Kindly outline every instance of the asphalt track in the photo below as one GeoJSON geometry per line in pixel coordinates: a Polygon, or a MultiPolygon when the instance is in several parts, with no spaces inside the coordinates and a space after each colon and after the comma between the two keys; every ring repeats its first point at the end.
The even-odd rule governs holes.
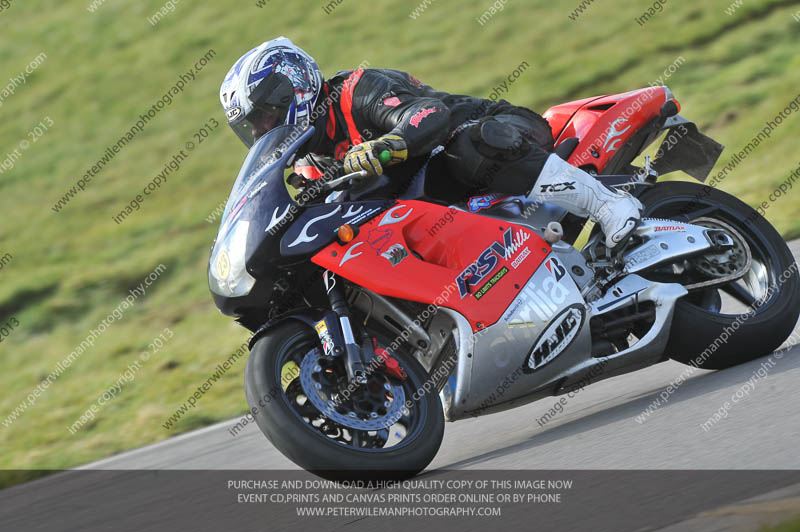
{"type": "MultiPolygon", "coordinates": [[[[428,469],[800,469],[800,453],[796,444],[800,438],[800,420],[795,405],[800,404],[800,345],[787,350],[781,358],[765,357],[737,367],[717,372],[698,370],[675,389],[666,402],[640,423],[636,419],[688,367],[672,361],[593,384],[568,400],[564,410],[541,428],[537,422],[560,398],[545,399],[506,412],[448,423],[440,451],[428,469]],[[770,360],[774,363],[766,377],[751,382],[734,404],[732,397],[770,360]],[[728,416],[710,426],[700,427],[722,408],[728,416]],[[726,401],[732,403],[730,408],[723,408],[726,401]]],[[[269,443],[252,422],[234,437],[228,430],[239,420],[230,420],[84,466],[97,469],[298,469],[269,443]]],[[[796,258],[800,255],[800,239],[790,243],[796,258]]]]}
{"type": "MultiPolygon", "coordinates": [[[[800,347],[791,347],[779,357],[774,354],[741,366],[717,372],[697,370],[671,393],[668,399],[645,419],[639,417],[687,367],[671,361],[592,385],[568,400],[563,412],[541,427],[537,421],[559,400],[551,397],[510,411],[447,424],[443,444],[425,476],[436,475],[439,470],[800,470],[800,416],[796,415],[800,397],[800,347]],[[722,408],[727,415],[709,426],[708,422],[722,408]],[[755,371],[768,366],[767,376],[755,378],[755,371]]],[[[231,420],[83,466],[88,469],[294,470],[298,468],[275,449],[252,422],[234,437],[228,430],[239,420],[231,420]]],[[[732,485],[729,496],[708,501],[708,508],[688,508],[690,515],[677,512],[658,524],[677,526],[676,522],[704,511],[795,484],[778,474],[773,487],[768,480],[759,485],[757,492],[741,493],[732,485]]],[[[796,258],[800,253],[800,240],[790,243],[796,258]]],[[[692,530],[715,529],[700,524],[692,530]]],[[[794,499],[800,513],[800,498],[794,499]]]]}

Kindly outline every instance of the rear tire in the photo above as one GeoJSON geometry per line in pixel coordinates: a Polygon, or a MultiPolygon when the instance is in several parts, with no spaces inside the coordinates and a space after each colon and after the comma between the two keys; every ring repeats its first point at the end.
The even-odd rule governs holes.
{"type": "Polygon", "coordinates": [[[752,316],[719,313],[687,295],[677,302],[666,353],[671,359],[705,369],[721,369],[744,363],[769,354],[781,345],[793,331],[800,313],[800,282],[794,257],[785,241],[770,223],[749,206],[733,196],[714,188],[688,182],[661,182],[638,196],[645,207],[644,216],[690,221],[699,215],[718,218],[733,227],[742,234],[750,248],[754,259],[758,256],[766,268],[772,294],[752,316]],[[778,278],[788,272],[792,274],[782,283],[778,283],[778,278]],[[716,211],[704,212],[712,207],[716,207],[716,211]]]}
{"type": "MultiPolygon", "coordinates": [[[[425,468],[437,453],[444,434],[444,418],[442,406],[437,393],[426,393],[414,404],[420,417],[415,429],[407,435],[408,442],[388,448],[357,449],[340,444],[310,427],[295,410],[281,384],[281,367],[287,356],[300,350],[306,352],[320,344],[314,329],[298,321],[290,320],[279,324],[256,342],[247,361],[245,372],[245,391],[248,404],[260,429],[279,451],[299,466],[324,478],[340,480],[345,479],[400,479],[412,477],[425,468]]],[[[428,379],[427,371],[412,357],[404,357],[398,353],[392,353],[408,376],[407,381],[417,388],[428,379]]]]}

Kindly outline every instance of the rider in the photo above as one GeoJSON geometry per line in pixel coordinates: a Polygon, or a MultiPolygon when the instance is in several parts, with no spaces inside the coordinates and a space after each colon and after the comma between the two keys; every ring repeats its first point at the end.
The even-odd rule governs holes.
{"type": "Polygon", "coordinates": [[[282,124],[315,125],[315,132],[304,148],[305,155],[295,163],[295,171],[309,179],[318,179],[332,162],[342,159],[347,172],[364,171],[369,175],[383,174],[385,166],[398,165],[391,170],[406,168],[405,175],[421,166],[421,162],[437,145],[443,145],[447,172],[467,190],[522,195],[538,201],[547,201],[579,216],[589,216],[601,225],[609,249],[618,244],[633,230],[641,216],[641,203],[631,195],[605,186],[589,174],[569,164],[553,153],[553,136],[547,121],[532,111],[509,103],[438,92],[406,73],[387,69],[359,69],[340,72],[326,81],[312,57],[283,36],[264,43],[243,55],[227,73],[220,90],[220,98],[230,126],[248,147],[272,128],[282,124]],[[391,159],[382,163],[378,155],[387,149],[391,159]]]}

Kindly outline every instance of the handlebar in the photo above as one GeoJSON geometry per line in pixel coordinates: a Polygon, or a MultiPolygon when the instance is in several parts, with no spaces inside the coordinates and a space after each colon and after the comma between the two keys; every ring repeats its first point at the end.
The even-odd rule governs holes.
{"type": "MultiPolygon", "coordinates": [[[[332,189],[345,182],[351,179],[358,178],[362,178],[367,176],[367,171],[360,171],[347,174],[327,182],[325,187],[328,189],[332,189]]],[[[388,150],[382,150],[377,156],[380,162],[384,164],[391,160],[391,152],[388,150]]]]}
{"type": "Polygon", "coordinates": [[[356,178],[362,178],[367,176],[367,172],[362,170],[362,171],[355,172],[348,174],[342,176],[333,180],[326,182],[326,189],[332,189],[345,182],[351,179],[356,178]]]}

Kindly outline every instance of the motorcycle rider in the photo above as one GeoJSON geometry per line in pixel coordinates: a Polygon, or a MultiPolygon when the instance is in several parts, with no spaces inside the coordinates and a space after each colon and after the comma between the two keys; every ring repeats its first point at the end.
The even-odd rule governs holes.
{"type": "Polygon", "coordinates": [[[394,70],[361,68],[340,72],[326,81],[312,57],[285,37],[279,37],[250,50],[235,63],[224,79],[220,91],[220,99],[231,127],[248,148],[266,132],[281,124],[315,125],[315,132],[304,148],[304,156],[295,163],[295,171],[308,179],[321,178],[326,167],[341,159],[347,172],[364,171],[370,176],[384,173],[384,166],[391,167],[390,177],[413,175],[436,146],[443,145],[447,172],[464,190],[523,195],[535,200],[553,203],[578,216],[589,216],[602,227],[609,249],[622,242],[635,227],[641,215],[642,204],[630,194],[609,188],[582,170],[569,164],[554,153],[552,133],[546,119],[528,109],[512,105],[504,100],[494,101],[436,91],[407,73],[394,70]],[[392,157],[383,164],[378,155],[387,149],[392,157]]]}

